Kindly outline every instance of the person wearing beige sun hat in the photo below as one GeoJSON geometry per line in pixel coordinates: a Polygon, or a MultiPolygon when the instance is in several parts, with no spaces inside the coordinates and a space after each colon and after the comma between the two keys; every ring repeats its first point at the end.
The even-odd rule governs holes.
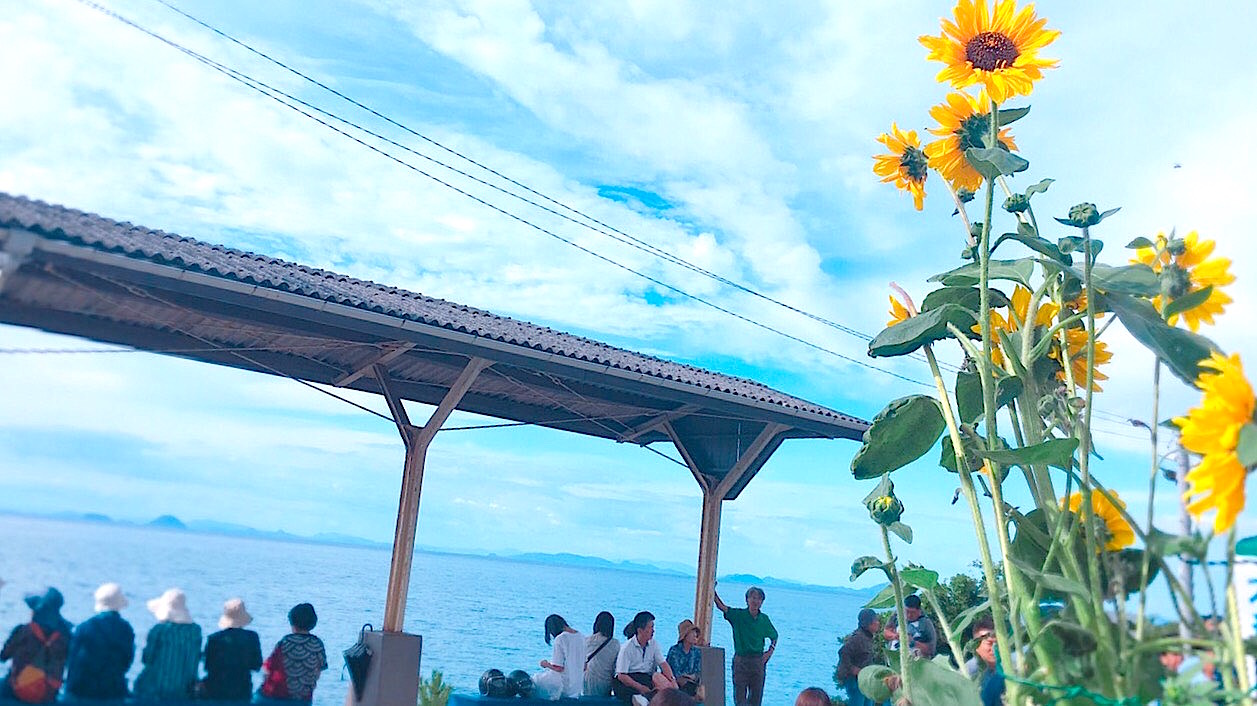
{"type": "Polygon", "coordinates": [[[126,675],[135,657],[135,636],[132,626],[119,613],[129,604],[120,586],[114,582],[100,585],[94,595],[96,615],[80,624],[74,631],[70,646],[67,678],[65,684],[67,693],[80,699],[122,699],[128,695],[126,675]]]}
{"type": "Polygon", "coordinates": [[[261,669],[263,661],[259,636],[255,631],[245,629],[252,621],[252,617],[248,612],[242,599],[232,598],[224,603],[223,612],[218,622],[220,630],[207,637],[204,654],[206,677],[201,683],[200,697],[221,701],[249,701],[252,696],[252,673],[261,669]]]}
{"type": "Polygon", "coordinates": [[[689,618],[680,622],[678,626],[678,641],[669,649],[666,659],[671,667],[680,690],[692,696],[698,696],[701,676],[701,653],[699,646],[702,641],[701,631],[689,618]]]}
{"type": "Polygon", "coordinates": [[[192,697],[197,677],[201,648],[201,629],[193,620],[187,607],[186,596],[182,590],[173,588],[146,603],[147,607],[159,622],[149,631],[141,657],[144,667],[135,681],[134,690],[137,698],[143,700],[184,700],[192,697]]]}

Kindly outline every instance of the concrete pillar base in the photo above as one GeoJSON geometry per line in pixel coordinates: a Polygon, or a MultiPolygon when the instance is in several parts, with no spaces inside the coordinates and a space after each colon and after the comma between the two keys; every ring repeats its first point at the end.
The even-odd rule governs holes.
{"type": "Polygon", "coordinates": [[[344,706],[412,706],[417,703],[422,639],[419,635],[397,632],[370,631],[365,634],[365,641],[373,653],[361,701],[356,698],[351,684],[344,706]]]}
{"type": "Polygon", "coordinates": [[[724,706],[726,702],[726,668],[725,651],[722,647],[700,647],[701,653],[701,672],[700,683],[703,687],[705,697],[703,703],[707,706],[724,706]]]}

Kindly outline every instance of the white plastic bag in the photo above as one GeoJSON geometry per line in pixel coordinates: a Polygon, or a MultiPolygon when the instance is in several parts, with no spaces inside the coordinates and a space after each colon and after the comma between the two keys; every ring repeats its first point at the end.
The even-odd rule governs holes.
{"type": "Polygon", "coordinates": [[[552,701],[558,700],[561,694],[563,685],[563,675],[553,670],[545,669],[533,676],[534,688],[532,698],[552,701]]]}

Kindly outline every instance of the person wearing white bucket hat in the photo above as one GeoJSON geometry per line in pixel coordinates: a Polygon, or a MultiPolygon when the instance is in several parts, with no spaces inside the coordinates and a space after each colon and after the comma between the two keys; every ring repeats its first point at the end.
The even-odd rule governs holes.
{"type": "Polygon", "coordinates": [[[146,605],[159,622],[149,631],[141,657],[144,667],[134,683],[135,696],[142,700],[183,700],[192,698],[197,677],[201,646],[201,629],[193,621],[186,604],[186,597],[182,590],[171,588],[158,597],[148,601],[146,605]]]}
{"type": "Polygon", "coordinates": [[[79,625],[74,631],[70,646],[67,677],[65,684],[67,693],[81,699],[123,699],[128,695],[126,675],[135,657],[135,636],[131,625],[119,614],[129,603],[117,583],[107,583],[100,586],[94,594],[96,615],[79,625]]]}
{"type": "Polygon", "coordinates": [[[252,697],[252,673],[261,669],[263,661],[259,637],[256,632],[244,628],[253,621],[241,598],[233,598],[225,602],[218,624],[221,630],[210,635],[206,640],[204,658],[206,677],[201,683],[200,697],[220,701],[249,701],[252,697]]]}

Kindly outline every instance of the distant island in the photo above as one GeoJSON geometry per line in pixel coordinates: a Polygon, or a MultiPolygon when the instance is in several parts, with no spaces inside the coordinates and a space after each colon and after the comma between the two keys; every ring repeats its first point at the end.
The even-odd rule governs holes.
{"type": "MultiPolygon", "coordinates": [[[[282,531],[262,530],[244,525],[208,520],[183,520],[167,513],[147,522],[139,522],[117,519],[98,513],[60,513],[42,514],[15,512],[0,510],[0,514],[65,521],[104,524],[178,532],[186,532],[278,541],[380,549],[391,549],[391,544],[338,533],[320,533],[310,536],[297,535],[282,531]]],[[[623,560],[617,561],[568,553],[505,553],[460,551],[420,546],[416,551],[425,553],[490,558],[526,563],[615,570],[683,577],[695,576],[693,566],[677,563],[657,563],[623,560]]],[[[860,589],[811,584],[773,577],[739,573],[719,576],[717,581],[742,586],[756,585],[766,588],[799,589],[868,597],[878,594],[882,586],[860,589]]]]}

